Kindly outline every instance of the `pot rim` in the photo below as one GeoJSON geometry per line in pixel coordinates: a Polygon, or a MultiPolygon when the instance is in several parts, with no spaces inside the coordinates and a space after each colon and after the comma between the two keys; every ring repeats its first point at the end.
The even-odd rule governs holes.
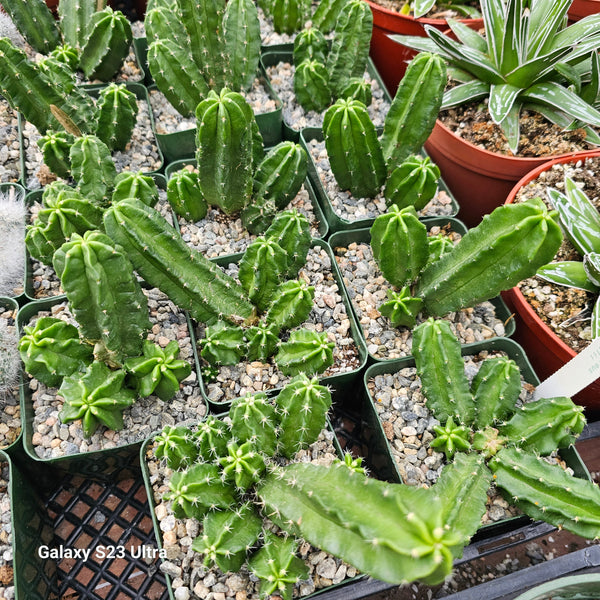
{"type": "MultiPolygon", "coordinates": [[[[538,315],[524,296],[519,288],[516,286],[505,292],[510,298],[517,308],[518,305],[522,317],[530,322],[535,322],[541,329],[545,337],[550,337],[561,353],[565,354],[570,358],[576,357],[577,353],[558,336],[538,315]]],[[[514,201],[519,190],[526,185],[535,179],[543,172],[550,170],[554,165],[567,163],[591,158],[600,157],[600,149],[592,151],[582,152],[575,155],[560,156],[548,161],[534,169],[521,178],[513,188],[504,204],[512,204],[514,201]]]]}
{"type": "MultiPolygon", "coordinates": [[[[392,20],[407,21],[415,21],[422,25],[430,25],[439,27],[447,24],[446,19],[422,17],[415,18],[414,16],[408,15],[404,15],[386,8],[378,4],[372,0],[365,0],[370,6],[373,12],[380,12],[382,16],[384,16],[392,20]]],[[[480,18],[460,18],[459,21],[466,24],[476,23],[483,20],[480,18]]]]}

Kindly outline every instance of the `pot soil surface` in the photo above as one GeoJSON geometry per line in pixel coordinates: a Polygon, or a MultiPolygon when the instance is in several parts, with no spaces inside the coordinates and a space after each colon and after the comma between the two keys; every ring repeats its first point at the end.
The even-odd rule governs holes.
{"type": "Polygon", "coordinates": [[[12,536],[10,499],[8,490],[9,486],[9,466],[8,462],[0,462],[0,598],[14,598],[13,563],[12,536]]]}
{"type": "MultiPolygon", "coordinates": [[[[19,385],[17,380],[10,390],[5,393],[0,392],[0,449],[5,448],[12,444],[17,438],[21,430],[20,408],[19,395],[19,385]]],[[[15,352],[18,339],[15,322],[17,310],[0,305],[0,327],[6,330],[8,334],[14,336],[15,352]]]]}

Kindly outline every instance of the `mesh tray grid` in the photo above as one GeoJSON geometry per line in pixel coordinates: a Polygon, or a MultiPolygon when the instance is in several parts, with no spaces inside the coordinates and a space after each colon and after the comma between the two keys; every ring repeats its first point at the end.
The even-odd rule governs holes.
{"type": "Polygon", "coordinates": [[[159,559],[153,556],[149,558],[138,557],[140,546],[152,553],[157,547],[145,491],[142,479],[125,479],[109,485],[69,474],[63,480],[46,503],[48,514],[54,523],[54,548],[87,549],[91,551],[88,559],[78,558],[62,558],[57,561],[58,598],[65,600],[77,599],[128,600],[134,599],[157,600],[166,600],[168,595],[165,579],[158,569],[159,559]],[[115,548],[111,557],[111,547],[115,548]]]}

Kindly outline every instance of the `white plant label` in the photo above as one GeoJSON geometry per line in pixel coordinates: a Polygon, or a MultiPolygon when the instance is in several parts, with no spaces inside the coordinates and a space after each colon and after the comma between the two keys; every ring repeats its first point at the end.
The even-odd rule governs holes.
{"type": "Polygon", "coordinates": [[[562,396],[571,397],[585,388],[600,377],[600,338],[597,338],[586,348],[538,386],[534,393],[534,399],[558,397],[562,396]]]}

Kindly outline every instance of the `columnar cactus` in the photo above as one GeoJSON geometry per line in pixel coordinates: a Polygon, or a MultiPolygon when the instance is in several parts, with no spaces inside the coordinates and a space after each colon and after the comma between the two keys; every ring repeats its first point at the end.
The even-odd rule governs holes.
{"type": "Polygon", "coordinates": [[[81,370],[93,361],[92,346],[80,342],[78,331],[76,327],[61,320],[53,317],[42,317],[36,321],[33,326],[25,326],[18,346],[26,371],[33,377],[50,387],[59,387],[64,377],[81,370]]]}
{"type": "Polygon", "coordinates": [[[43,155],[44,162],[53,173],[60,177],[67,178],[70,176],[70,163],[69,156],[70,148],[74,141],[74,137],[70,133],[64,132],[50,132],[39,138],[37,143],[43,155]]]}
{"type": "Polygon", "coordinates": [[[294,84],[294,93],[298,102],[305,110],[321,112],[330,105],[332,99],[332,95],[329,83],[329,72],[322,61],[313,59],[306,59],[298,64],[295,68],[293,86],[294,84]]]}
{"type": "Polygon", "coordinates": [[[287,277],[295,277],[300,269],[305,264],[312,237],[308,218],[301,213],[295,210],[285,210],[277,214],[274,218],[271,224],[264,234],[265,239],[274,241],[282,248],[286,251],[288,259],[288,269],[286,273],[287,277]]]}
{"type": "Polygon", "coordinates": [[[132,41],[132,32],[128,19],[119,11],[113,11],[109,6],[102,10],[95,12],[92,16],[88,25],[86,42],[81,49],[80,66],[87,78],[101,79],[105,81],[110,79],[120,68],[124,59],[127,55],[132,41]]]}
{"type": "Polygon", "coordinates": [[[108,201],[112,192],[116,175],[116,169],[109,150],[104,142],[94,135],[86,135],[76,138],[71,147],[69,156],[72,176],[77,182],[79,191],[87,198],[100,205],[105,205],[108,201]]]}
{"type": "Polygon", "coordinates": [[[201,343],[201,356],[211,364],[218,365],[233,365],[238,364],[246,354],[246,342],[243,329],[241,327],[229,325],[222,322],[219,322],[206,328],[205,335],[201,343]]]}
{"type": "Polygon", "coordinates": [[[434,196],[437,190],[437,183],[440,177],[440,169],[427,157],[413,155],[404,160],[402,164],[392,171],[386,183],[385,190],[385,196],[388,206],[394,204],[400,208],[408,206],[414,206],[415,210],[422,210],[434,196]]]}
{"type": "Polygon", "coordinates": [[[366,106],[370,105],[372,101],[372,91],[370,82],[360,77],[351,78],[343,89],[340,94],[340,98],[357,100],[361,102],[366,106]]]}
{"type": "Polygon", "coordinates": [[[288,280],[279,286],[276,294],[268,308],[265,318],[267,323],[271,325],[275,325],[278,329],[289,329],[303,323],[308,317],[313,307],[314,293],[314,287],[309,285],[303,280],[288,280]]]}
{"type": "Polygon", "coordinates": [[[334,95],[338,96],[353,77],[362,77],[365,71],[372,31],[373,19],[370,7],[359,0],[349,0],[340,13],[336,25],[331,50],[328,55],[326,65],[329,72],[331,88],[334,95]]]}
{"type": "Polygon", "coordinates": [[[324,33],[330,32],[335,26],[339,19],[340,15],[346,4],[346,0],[320,0],[316,10],[312,17],[313,26],[324,33]]]}
{"type": "Polygon", "coordinates": [[[156,446],[155,451],[155,456],[159,459],[165,458],[169,468],[177,470],[187,467],[196,462],[198,455],[198,449],[195,443],[193,434],[185,427],[181,426],[177,427],[165,426],[159,435],[155,437],[156,446]]]}
{"type": "Polygon", "coordinates": [[[105,143],[111,151],[116,150],[124,151],[130,139],[135,125],[138,112],[137,100],[135,94],[127,89],[125,85],[112,83],[100,91],[97,105],[98,113],[98,122],[96,130],[97,137],[105,143]]]}
{"type": "Polygon", "coordinates": [[[279,342],[279,333],[280,329],[276,324],[272,324],[262,321],[255,326],[248,328],[245,333],[247,341],[247,349],[246,356],[249,361],[254,361],[258,360],[263,362],[273,355],[279,342]]]}
{"type": "Polygon", "coordinates": [[[182,241],[181,237],[156,210],[135,199],[127,199],[112,205],[104,214],[104,224],[107,234],[124,248],[135,269],[148,284],[158,288],[169,296],[171,300],[183,309],[189,311],[192,317],[202,322],[215,321],[220,318],[235,323],[252,322],[255,318],[255,308],[246,298],[241,286],[198,252],[192,250],[182,241]]]}
{"type": "Polygon", "coordinates": [[[178,359],[180,349],[176,340],[170,341],[164,349],[148,340],[143,341],[143,356],[130,358],[124,362],[124,369],[136,380],[139,396],[144,397],[154,394],[164,401],[172,399],[179,390],[180,382],[191,374],[191,364],[183,359],[178,359]]]}
{"type": "Polygon", "coordinates": [[[169,179],[167,186],[167,199],[173,210],[179,216],[190,221],[198,221],[202,219],[206,216],[208,209],[207,203],[200,189],[198,173],[186,169],[182,169],[174,173],[169,179]]]}
{"type": "Polygon", "coordinates": [[[17,28],[30,45],[38,52],[46,54],[53,50],[60,42],[60,32],[50,10],[44,0],[2,0],[2,6],[6,11],[17,28]]]}
{"type": "Polygon", "coordinates": [[[97,358],[113,366],[121,366],[125,358],[140,355],[142,350],[142,341],[150,326],[148,317],[147,300],[140,287],[128,258],[116,247],[108,236],[97,231],[88,231],[82,236],[75,234],[54,253],[53,265],[69,301],[71,309],[80,326],[83,338],[96,345],[94,351],[97,358]]]}
{"type": "Polygon", "coordinates": [[[301,373],[312,374],[322,372],[333,364],[333,354],[334,342],[328,342],[326,333],[320,333],[306,329],[291,331],[289,340],[280,344],[275,360],[278,367],[285,375],[297,375],[301,373]]]}
{"type": "Polygon", "coordinates": [[[231,438],[231,432],[225,423],[221,420],[211,415],[210,415],[198,425],[198,429],[194,436],[195,444],[198,449],[198,455],[204,461],[210,461],[222,456],[226,453],[226,448],[228,443],[231,438]]]}
{"type": "Polygon", "coordinates": [[[248,394],[233,401],[229,413],[235,438],[242,442],[249,441],[266,454],[272,454],[276,448],[277,426],[277,418],[275,408],[264,393],[252,395],[248,394]]]}
{"type": "Polygon", "coordinates": [[[255,446],[253,442],[248,441],[240,445],[233,441],[227,445],[227,454],[219,458],[219,462],[223,469],[223,477],[225,481],[229,481],[233,483],[238,491],[243,493],[249,488],[260,480],[266,468],[264,457],[255,446]]]}
{"type": "Polygon", "coordinates": [[[290,34],[301,29],[305,21],[309,18],[310,10],[310,2],[307,0],[271,0],[270,11],[274,28],[277,33],[285,33],[290,34]]]}
{"type": "Polygon", "coordinates": [[[81,49],[84,45],[87,38],[88,27],[93,15],[97,8],[97,3],[93,0],[59,0],[58,9],[61,30],[64,40],[74,48],[81,49]]]}
{"type": "Polygon", "coordinates": [[[242,96],[225,88],[219,95],[211,91],[206,99],[199,104],[196,110],[198,124],[196,156],[199,170],[199,176],[202,193],[209,204],[217,206],[227,214],[240,210],[249,202],[252,191],[253,131],[254,116],[251,108],[242,96]]]}
{"type": "Polygon", "coordinates": [[[89,437],[94,433],[101,423],[110,429],[117,431],[123,428],[123,410],[134,403],[136,395],[135,391],[124,387],[125,372],[121,370],[111,370],[101,362],[96,361],[91,364],[86,372],[82,375],[78,373],[65,377],[59,390],[59,395],[64,398],[64,405],[59,414],[59,418],[64,424],[78,419],[82,421],[84,436],[89,437]]]}
{"type": "Polygon", "coordinates": [[[59,45],[50,53],[49,57],[53,58],[70,68],[73,72],[77,69],[79,61],[79,54],[77,48],[67,43],[59,45]]]}
{"type": "Polygon", "coordinates": [[[386,166],[375,128],[370,119],[365,106],[356,100],[338,100],[338,101],[324,113],[323,132],[332,170],[340,187],[344,189],[349,189],[355,197],[372,197],[376,195],[383,184],[387,175],[386,166]]]}
{"type": "Polygon", "coordinates": [[[294,41],[293,52],[293,59],[295,66],[299,65],[306,60],[317,60],[324,64],[328,49],[328,44],[327,40],[321,31],[316,27],[309,27],[298,33],[294,41]]]}
{"type": "Polygon", "coordinates": [[[158,189],[152,177],[144,174],[142,171],[123,171],[116,176],[114,180],[114,187],[111,200],[112,203],[116,203],[127,198],[136,198],[152,208],[158,200],[158,189]]]}

